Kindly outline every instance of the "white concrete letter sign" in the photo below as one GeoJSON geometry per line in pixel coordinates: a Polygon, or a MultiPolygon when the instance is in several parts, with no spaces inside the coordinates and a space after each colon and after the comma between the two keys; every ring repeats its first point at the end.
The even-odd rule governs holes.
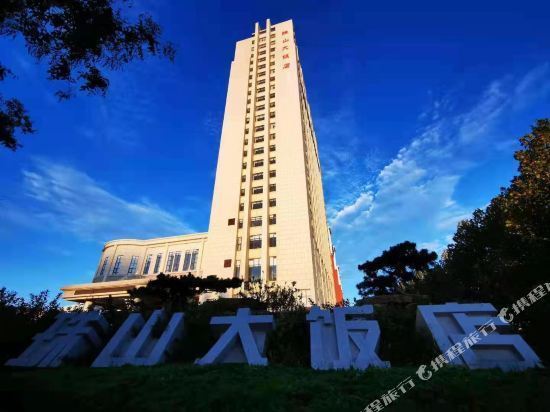
{"type": "Polygon", "coordinates": [[[154,333],[154,329],[159,327],[167,316],[162,310],[155,310],[146,323],[140,313],[131,313],[126,320],[93,363],[91,367],[106,367],[119,366],[127,364],[134,365],[154,365],[165,362],[177,340],[182,338],[184,331],[184,313],[174,313],[160,336],[154,333]]]}
{"type": "Polygon", "coordinates": [[[366,305],[355,307],[334,308],[333,313],[329,310],[321,310],[318,306],[313,306],[306,318],[310,323],[311,366],[315,369],[345,369],[354,368],[363,370],[370,366],[383,367],[389,367],[389,362],[381,361],[377,354],[380,335],[380,329],[377,321],[361,319],[346,319],[347,315],[358,317],[364,317],[373,313],[373,305],[366,305]]]}
{"type": "Polygon", "coordinates": [[[57,315],[56,320],[45,332],[37,334],[33,337],[33,343],[17,358],[11,359],[6,362],[6,366],[35,367],[57,367],[65,363],[79,359],[89,354],[103,345],[109,326],[105,319],[97,312],[86,312],[84,313],[61,313],[57,315]]]}
{"type": "Polygon", "coordinates": [[[417,309],[417,329],[429,330],[442,353],[447,355],[448,360],[451,364],[466,366],[471,369],[482,368],[493,368],[497,367],[503,370],[520,370],[540,365],[540,359],[520,335],[511,333],[511,325],[496,316],[497,312],[493,305],[486,303],[460,304],[456,303],[447,303],[442,305],[419,305],[417,309]],[[484,324],[489,326],[483,328],[484,324]]]}
{"type": "Polygon", "coordinates": [[[247,363],[251,365],[267,365],[267,358],[263,356],[267,332],[274,327],[273,315],[251,315],[249,308],[238,309],[236,316],[228,316],[212,317],[210,325],[230,325],[228,329],[224,332],[205,356],[197,360],[196,364],[201,365],[205,365],[221,363],[247,363]]]}

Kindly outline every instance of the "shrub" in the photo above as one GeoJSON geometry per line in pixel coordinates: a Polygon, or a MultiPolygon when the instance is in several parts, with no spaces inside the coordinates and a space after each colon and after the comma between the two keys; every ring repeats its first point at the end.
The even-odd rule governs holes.
{"type": "Polygon", "coordinates": [[[61,310],[59,303],[60,293],[51,300],[49,298],[49,291],[45,290],[37,294],[31,294],[28,300],[18,296],[16,292],[9,291],[4,287],[0,289],[0,324],[2,327],[2,332],[0,335],[0,364],[4,363],[10,358],[19,356],[30,343],[34,335],[47,329],[53,322],[56,316],[61,310]]]}

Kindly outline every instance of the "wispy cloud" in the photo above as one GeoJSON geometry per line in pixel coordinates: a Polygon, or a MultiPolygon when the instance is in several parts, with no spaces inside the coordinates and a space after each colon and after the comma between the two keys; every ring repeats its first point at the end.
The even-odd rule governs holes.
{"type": "Polygon", "coordinates": [[[11,210],[11,214],[4,214],[4,218],[14,223],[38,228],[68,232],[83,240],[104,241],[115,238],[144,238],[187,233],[193,230],[173,214],[146,200],[132,201],[126,200],[108,191],[87,174],[69,166],[42,159],[34,160],[33,166],[22,171],[25,202],[16,202],[27,205],[11,210]]]}
{"type": "Polygon", "coordinates": [[[344,274],[358,280],[357,264],[395,243],[406,240],[416,241],[422,246],[441,251],[448,243],[459,221],[470,216],[472,210],[459,202],[455,195],[456,188],[462,178],[474,168],[480,165],[496,150],[503,149],[510,151],[510,139],[504,141],[497,127],[518,109],[520,103],[525,107],[550,95],[550,65],[544,65],[536,68],[518,79],[510,76],[492,82],[472,105],[458,113],[448,113],[448,99],[437,100],[431,109],[421,115],[424,125],[415,137],[375,174],[368,178],[355,177],[351,186],[347,185],[347,181],[339,179],[334,182],[327,178],[327,184],[344,186],[348,191],[337,198],[331,198],[328,210],[344,274]]]}

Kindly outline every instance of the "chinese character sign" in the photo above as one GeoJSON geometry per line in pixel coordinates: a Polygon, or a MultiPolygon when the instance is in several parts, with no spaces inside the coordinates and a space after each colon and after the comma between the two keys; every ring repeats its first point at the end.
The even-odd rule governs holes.
{"type": "Polygon", "coordinates": [[[196,361],[196,364],[203,365],[222,363],[247,363],[251,365],[267,365],[267,359],[263,354],[265,346],[265,342],[268,331],[273,329],[274,323],[272,315],[251,315],[250,308],[243,308],[238,310],[236,316],[228,316],[212,317],[210,325],[230,325],[228,329],[223,333],[214,345],[204,357],[196,361]]]}
{"type": "Polygon", "coordinates": [[[131,313],[126,320],[93,363],[91,367],[104,367],[119,366],[128,364],[135,365],[154,365],[164,362],[177,341],[183,337],[184,327],[184,313],[178,312],[173,314],[168,323],[164,325],[167,317],[163,310],[155,310],[146,323],[140,313],[131,313]],[[152,330],[159,327],[163,326],[161,335],[156,337],[152,330]]]}
{"type": "Polygon", "coordinates": [[[88,312],[84,313],[61,313],[56,317],[56,321],[44,332],[33,336],[33,342],[18,358],[10,359],[5,365],[10,366],[33,367],[57,367],[65,363],[84,357],[103,346],[109,327],[107,322],[99,312],[88,312]]]}
{"type": "Polygon", "coordinates": [[[307,317],[310,327],[311,366],[315,369],[347,369],[352,368],[365,369],[370,366],[389,367],[389,363],[383,361],[378,357],[377,352],[380,336],[380,329],[377,321],[364,319],[373,313],[373,305],[355,307],[335,308],[332,312],[328,310],[322,310],[314,305],[307,317]]]}
{"type": "Polygon", "coordinates": [[[486,303],[463,304],[453,303],[447,303],[442,305],[419,305],[417,311],[417,329],[426,329],[430,331],[438,347],[445,356],[441,361],[459,366],[466,366],[472,369],[479,368],[500,368],[504,370],[524,369],[540,365],[540,359],[520,335],[512,333],[510,324],[496,316],[497,312],[493,305],[486,303]]]}

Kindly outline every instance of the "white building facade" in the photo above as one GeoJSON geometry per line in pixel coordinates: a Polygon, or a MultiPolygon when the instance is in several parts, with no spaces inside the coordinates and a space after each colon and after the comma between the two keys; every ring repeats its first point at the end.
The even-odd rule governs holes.
{"type": "Polygon", "coordinates": [[[229,80],[208,233],[203,233],[147,240],[119,240],[106,243],[93,283],[83,285],[73,285],[62,288],[66,300],[89,301],[113,292],[110,296],[124,296],[128,287],[139,287],[159,273],[174,274],[192,273],[198,276],[215,275],[222,278],[235,277],[284,285],[293,282],[308,302],[335,304],[343,299],[326,216],[318,149],[295,38],[292,20],[272,25],[268,19],[264,28],[257,23],[251,37],[237,42],[229,80]]]}

